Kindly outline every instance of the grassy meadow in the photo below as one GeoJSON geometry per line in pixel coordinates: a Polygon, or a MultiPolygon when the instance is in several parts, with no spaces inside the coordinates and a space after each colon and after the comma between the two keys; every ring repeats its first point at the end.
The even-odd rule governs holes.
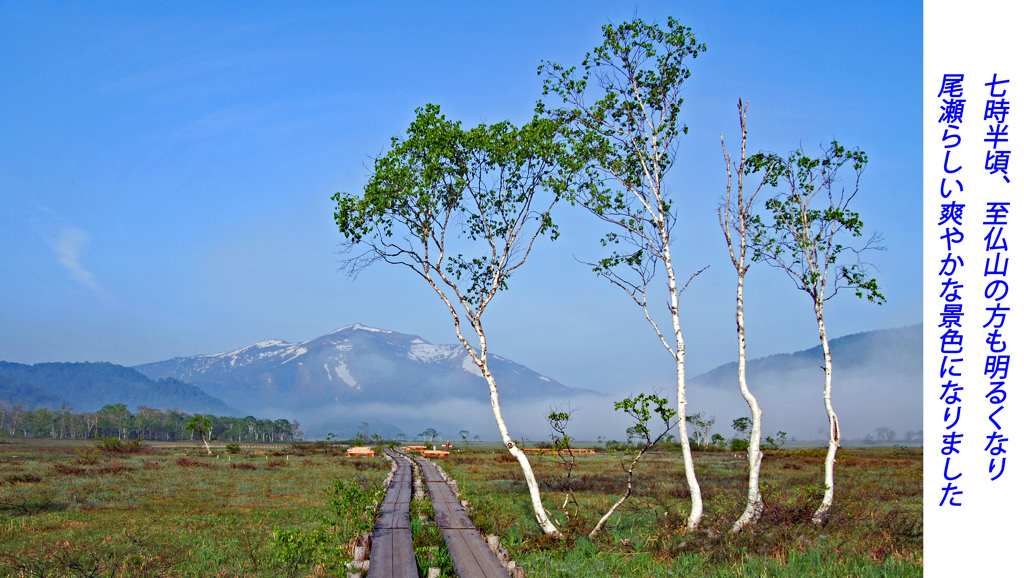
{"type": "MultiPolygon", "coordinates": [[[[839,454],[835,508],[824,527],[808,522],[818,502],[824,449],[766,451],[762,476],[766,507],[760,523],[735,535],[727,531],[743,509],[746,489],[746,455],[725,451],[696,453],[697,470],[705,501],[705,517],[699,532],[683,533],[689,503],[679,451],[655,451],[641,461],[635,491],[593,543],[585,535],[625,488],[619,453],[606,452],[578,457],[571,477],[576,501],[563,510],[567,472],[553,456],[532,456],[547,508],[558,518],[566,540],[542,537],[532,515],[520,468],[500,448],[472,444],[437,462],[457,480],[477,526],[486,534],[497,534],[529,576],[922,576],[922,450],[897,448],[842,449],[839,454]]],[[[363,502],[385,479],[390,467],[385,459],[349,458],[324,446],[246,448],[230,456],[219,447],[215,458],[191,444],[145,444],[139,451],[97,451],[93,442],[11,441],[0,441],[0,576],[179,576],[198,577],[345,576],[344,564],[351,552],[345,538],[365,529],[367,521],[344,518],[344,508],[366,511],[363,502]]],[[[418,557],[445,555],[430,524],[416,521],[418,557]]],[[[414,506],[414,514],[430,512],[429,503],[414,506]]]]}

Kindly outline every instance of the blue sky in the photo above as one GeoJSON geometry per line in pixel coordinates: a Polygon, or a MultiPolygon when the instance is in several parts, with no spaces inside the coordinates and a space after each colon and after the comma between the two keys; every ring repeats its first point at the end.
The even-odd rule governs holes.
{"type": "MultiPolygon", "coordinates": [[[[332,193],[360,191],[375,155],[410,124],[416,107],[433,102],[465,125],[529,119],[541,90],[536,68],[544,59],[574,65],[600,41],[600,26],[638,17],[654,22],[673,15],[709,47],[692,65],[683,116],[690,128],[668,181],[680,211],[674,251],[683,273],[711,265],[683,296],[689,370],[701,373],[735,357],[734,275],[714,212],[726,182],[718,135],[724,133],[732,153],[738,149],[737,97],[749,101],[749,149],[788,152],[802,143],[809,151],[832,139],[867,150],[870,160],[856,204],[869,230],[882,232],[889,250],[873,257],[887,302],[882,308],[843,294],[825,310],[831,336],[904,325],[921,321],[922,9],[919,3],[846,2],[280,3],[113,4],[0,2],[0,360],[18,362],[109,361],[128,365],[237,348],[269,337],[301,342],[354,322],[419,335],[434,343],[454,343],[451,319],[428,287],[408,272],[379,264],[353,281],[338,271],[332,193]]],[[[601,229],[585,215],[564,208],[558,214],[563,237],[542,246],[487,315],[492,350],[571,386],[605,390],[671,384],[674,367],[641,315],[620,293],[573,260],[594,257],[601,229]]],[[[810,301],[776,270],[755,267],[748,279],[749,352],[755,356],[813,347],[817,338],[810,301]]]]}

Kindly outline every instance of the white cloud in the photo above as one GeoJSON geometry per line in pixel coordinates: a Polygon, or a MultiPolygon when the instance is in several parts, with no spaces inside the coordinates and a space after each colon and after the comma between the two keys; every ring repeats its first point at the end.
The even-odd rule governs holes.
{"type": "Polygon", "coordinates": [[[89,235],[84,231],[74,227],[65,229],[53,244],[53,248],[57,254],[60,264],[64,266],[74,280],[91,289],[104,298],[110,298],[109,294],[99,286],[92,272],[88,271],[81,263],[80,258],[83,246],[89,242],[89,235]]]}

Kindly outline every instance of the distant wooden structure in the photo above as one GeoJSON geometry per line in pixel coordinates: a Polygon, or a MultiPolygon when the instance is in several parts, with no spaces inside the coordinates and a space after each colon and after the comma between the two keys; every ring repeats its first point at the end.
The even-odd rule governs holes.
{"type": "Polygon", "coordinates": [[[410,452],[420,452],[424,450],[428,450],[426,446],[418,445],[411,446],[404,446],[400,449],[410,452]]]}
{"type": "Polygon", "coordinates": [[[424,450],[419,451],[421,455],[426,458],[433,458],[446,457],[450,455],[450,451],[438,450],[424,450]]]}
{"type": "Polygon", "coordinates": [[[352,447],[347,450],[347,455],[350,457],[375,457],[375,452],[373,448],[364,446],[355,446],[357,447],[352,447]]]}

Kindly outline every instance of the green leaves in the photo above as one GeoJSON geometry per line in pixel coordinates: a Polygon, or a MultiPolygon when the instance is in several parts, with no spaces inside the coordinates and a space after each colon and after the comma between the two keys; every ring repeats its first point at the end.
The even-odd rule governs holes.
{"type": "Polygon", "coordinates": [[[866,263],[861,260],[861,252],[867,249],[879,249],[880,236],[873,235],[859,250],[844,244],[842,239],[862,236],[864,224],[859,214],[847,208],[859,189],[859,180],[868,160],[866,153],[858,149],[849,149],[832,140],[819,158],[808,157],[801,149],[792,153],[787,158],[771,153],[759,153],[748,159],[745,171],[749,173],[764,171],[767,183],[785,190],[766,202],[769,222],[752,220],[754,260],[766,262],[785,271],[800,289],[810,294],[818,307],[843,288],[853,288],[857,297],[867,297],[869,301],[881,304],[886,300],[879,291],[877,280],[868,276],[866,263]],[[852,171],[853,180],[848,183],[842,179],[852,171]]]}
{"type": "Polygon", "coordinates": [[[690,29],[669,18],[664,28],[638,19],[615,26],[609,24],[603,28],[603,43],[585,56],[581,66],[569,68],[548,61],[537,70],[544,78],[544,95],[562,100],[552,108],[538,101],[537,112],[558,122],[560,135],[568,142],[580,167],[581,183],[570,199],[612,225],[626,230],[615,242],[621,240],[634,245],[636,250],[618,253],[593,265],[595,271],[614,279],[611,269],[620,265],[642,270],[641,277],[645,278],[653,266],[645,262],[663,256],[674,217],[670,202],[663,194],[661,181],[675,159],[676,137],[688,131],[680,119],[683,83],[691,76],[686,62],[706,50],[705,44],[697,42],[690,29]]]}
{"type": "Polygon", "coordinates": [[[416,117],[403,137],[393,138],[390,150],[375,161],[373,171],[361,195],[335,193],[335,220],[349,250],[361,245],[367,252],[343,263],[353,275],[376,260],[409,266],[422,276],[438,274],[469,303],[480,305],[497,291],[506,288],[511,272],[523,262],[537,236],[557,238],[558,230],[550,215],[551,205],[569,189],[572,160],[556,139],[557,126],[552,120],[537,118],[520,128],[506,122],[467,129],[441,115],[439,106],[429,104],[416,110],[416,117]],[[537,193],[548,192],[546,202],[538,202],[537,193]]]}
{"type": "Polygon", "coordinates": [[[742,435],[749,434],[750,429],[751,431],[752,423],[751,418],[747,417],[736,418],[732,423],[732,428],[736,431],[738,435],[742,435]]]}
{"type": "Polygon", "coordinates": [[[207,416],[196,414],[191,419],[185,426],[185,431],[198,433],[202,437],[208,437],[212,432],[213,428],[213,424],[210,418],[207,416]]]}
{"type": "Polygon", "coordinates": [[[621,410],[634,419],[634,425],[627,429],[627,435],[631,438],[638,438],[645,441],[649,445],[653,444],[651,431],[649,427],[649,423],[653,417],[652,410],[664,423],[666,431],[670,428],[672,418],[677,414],[676,410],[667,407],[669,401],[665,398],[661,398],[656,395],[640,394],[632,398],[628,397],[621,401],[614,404],[616,410],[621,410]]]}

